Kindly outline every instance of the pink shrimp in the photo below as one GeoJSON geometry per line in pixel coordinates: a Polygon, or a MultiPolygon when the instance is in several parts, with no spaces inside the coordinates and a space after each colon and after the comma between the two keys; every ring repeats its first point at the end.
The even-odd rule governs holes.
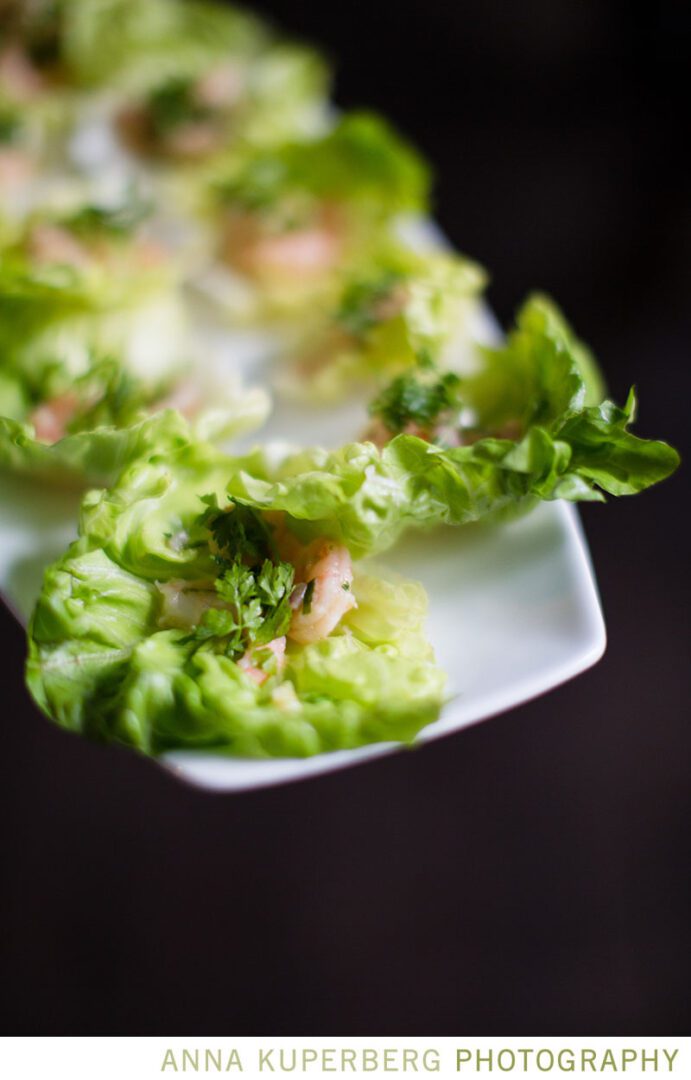
{"type": "Polygon", "coordinates": [[[314,223],[274,234],[264,231],[261,223],[252,214],[231,216],[222,246],[222,258],[250,277],[274,279],[290,282],[315,279],[336,265],[342,252],[343,238],[337,214],[325,206],[314,223]]]}
{"type": "Polygon", "coordinates": [[[0,85],[12,100],[27,103],[37,98],[46,88],[46,80],[33,64],[24,49],[18,43],[12,43],[0,52],[0,85]]]}
{"type": "Polygon", "coordinates": [[[186,419],[191,419],[197,414],[203,403],[203,397],[199,388],[190,378],[181,382],[167,395],[152,406],[151,412],[156,412],[169,408],[178,410],[186,419]]]}
{"type": "Polygon", "coordinates": [[[245,82],[242,72],[235,66],[231,64],[225,64],[212,69],[199,79],[196,85],[194,97],[199,104],[212,108],[227,109],[238,103],[245,88],[245,82]]]}
{"type": "Polygon", "coordinates": [[[29,254],[36,263],[41,265],[50,264],[59,264],[71,266],[78,270],[88,269],[92,262],[91,255],[87,250],[66,228],[46,222],[34,226],[29,234],[28,243],[29,254]]]}
{"type": "Polygon", "coordinates": [[[261,686],[269,677],[270,673],[254,665],[257,650],[263,648],[267,649],[276,657],[278,673],[282,671],[285,665],[286,637],[282,636],[271,641],[264,646],[255,646],[247,650],[237,663],[253,681],[261,686]]]}
{"type": "Polygon", "coordinates": [[[221,148],[223,141],[223,133],[217,126],[210,122],[191,122],[179,126],[166,137],[164,145],[165,151],[174,157],[191,160],[201,159],[211,155],[221,148]]]}
{"type": "Polygon", "coordinates": [[[75,393],[68,391],[62,395],[44,403],[36,408],[29,416],[29,420],[34,426],[36,438],[41,442],[48,444],[53,444],[65,436],[68,424],[74,418],[81,402],[75,393]]]}
{"type": "Polygon", "coordinates": [[[29,155],[17,148],[8,147],[0,150],[0,189],[9,190],[18,189],[29,180],[34,170],[34,165],[29,155]]]}
{"type": "Polygon", "coordinates": [[[346,613],[357,605],[352,590],[353,573],[350,554],[344,546],[327,541],[318,541],[314,555],[299,577],[308,586],[314,581],[308,611],[304,610],[304,599],[300,608],[294,613],[288,633],[290,639],[301,644],[307,644],[321,640],[332,632],[346,613]]]}

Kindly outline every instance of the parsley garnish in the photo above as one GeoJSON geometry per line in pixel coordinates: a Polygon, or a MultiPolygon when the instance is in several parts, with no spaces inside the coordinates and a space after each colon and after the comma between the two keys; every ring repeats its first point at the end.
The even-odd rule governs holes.
{"type": "Polygon", "coordinates": [[[221,640],[223,654],[234,659],[240,656],[252,646],[264,645],[285,634],[290,624],[292,613],[290,602],[295,569],[287,563],[272,563],[267,559],[258,567],[247,567],[238,556],[214,583],[220,599],[229,607],[221,609],[212,608],[205,611],[201,621],[194,631],[193,638],[201,643],[213,638],[221,640]]]}
{"type": "Polygon", "coordinates": [[[197,100],[195,80],[180,77],[172,79],[153,90],[148,99],[148,114],[151,127],[156,135],[164,137],[176,128],[184,124],[206,121],[213,116],[213,109],[197,100]]]}
{"type": "Polygon", "coordinates": [[[294,567],[278,558],[270,527],[258,511],[232,499],[228,511],[220,509],[216,495],[206,495],[201,500],[207,506],[196,523],[211,533],[216,551],[215,558],[221,573],[214,583],[217,594],[226,607],[207,609],[191,637],[199,643],[214,639],[224,654],[235,659],[252,647],[266,645],[287,632],[293,614],[290,603],[294,579],[294,567]]]}
{"type": "Polygon", "coordinates": [[[24,35],[24,43],[28,54],[35,65],[41,68],[47,68],[57,64],[61,57],[60,4],[55,0],[51,2],[44,2],[37,5],[32,5],[26,17],[27,23],[24,35]]]}
{"type": "Polygon", "coordinates": [[[216,495],[202,496],[202,501],[207,507],[198,520],[198,524],[209,530],[218,551],[217,561],[223,566],[229,556],[242,558],[246,561],[255,562],[268,558],[277,561],[277,552],[271,529],[257,510],[232,499],[227,510],[220,509],[216,495]]]}
{"type": "Polygon", "coordinates": [[[417,372],[409,372],[394,379],[370,405],[370,415],[378,417],[393,434],[404,430],[408,424],[415,424],[425,429],[440,419],[441,415],[448,410],[457,409],[460,403],[459,390],[461,381],[457,375],[449,371],[433,381],[417,372]]]}
{"type": "Polygon", "coordinates": [[[155,398],[155,391],[128,372],[114,358],[94,358],[92,368],[73,382],[72,386],[84,404],[68,426],[70,432],[90,430],[103,426],[125,427],[137,421],[146,407],[155,398]]]}
{"type": "Polygon", "coordinates": [[[133,197],[121,206],[112,208],[95,205],[86,205],[63,220],[62,224],[74,233],[87,235],[97,233],[119,238],[128,236],[150,213],[150,206],[142,199],[133,197]]]}
{"type": "Polygon", "coordinates": [[[382,303],[388,299],[397,285],[405,278],[402,274],[394,270],[383,270],[377,277],[354,281],[345,289],[336,317],[341,326],[355,338],[362,338],[370,330],[383,321],[378,309],[382,303]]]}

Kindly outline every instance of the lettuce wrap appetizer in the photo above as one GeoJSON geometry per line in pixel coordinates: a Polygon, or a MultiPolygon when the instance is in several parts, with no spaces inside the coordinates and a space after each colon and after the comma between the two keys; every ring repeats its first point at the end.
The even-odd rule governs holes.
{"type": "Polygon", "coordinates": [[[338,287],[339,273],[351,263],[362,262],[368,254],[379,249],[402,215],[424,211],[427,204],[429,177],[425,162],[381,119],[370,113],[346,114],[331,131],[319,137],[288,142],[275,148],[238,154],[226,173],[212,183],[209,226],[217,259],[216,278],[205,286],[236,317],[254,317],[276,313],[303,313],[316,298],[327,296],[338,287]]]}
{"type": "MultiPolygon", "coordinates": [[[[259,19],[225,4],[188,0],[5,0],[0,38],[0,94],[32,111],[48,133],[61,137],[65,165],[83,168],[84,148],[75,152],[69,142],[87,127],[108,124],[118,115],[129,145],[150,154],[184,158],[201,156],[221,143],[230,130],[279,137],[311,130],[315,110],[320,111],[326,80],[325,67],[313,52],[274,44],[273,36],[259,19]]],[[[105,136],[95,132],[98,143],[105,136]]]]}
{"type": "Polygon", "coordinates": [[[134,198],[115,206],[83,204],[65,211],[43,211],[31,215],[12,242],[0,254],[0,366],[32,384],[32,389],[38,391],[46,369],[62,368],[68,377],[77,378],[90,368],[92,354],[116,354],[133,371],[154,384],[185,360],[186,321],[177,287],[181,272],[171,254],[147,227],[148,208],[134,198]]]}
{"type": "Polygon", "coordinates": [[[602,398],[602,383],[591,354],[576,338],[553,303],[536,295],[526,302],[504,347],[480,350],[476,372],[463,376],[433,368],[398,377],[373,405],[380,440],[351,443],[334,452],[317,449],[298,452],[277,463],[259,452],[239,463],[229,485],[230,495],[257,509],[281,510],[295,517],[304,540],[312,538],[311,520],[319,520],[320,533],[338,542],[346,541],[355,556],[387,549],[405,528],[499,520],[532,507],[540,500],[604,501],[606,495],[632,495],[668,477],[678,466],[679,456],[667,443],[637,438],[628,430],[636,415],[636,398],[632,390],[623,409],[602,398]]]}
{"type": "Polygon", "coordinates": [[[259,512],[224,492],[234,463],[201,444],[188,443],[140,458],[124,471],[111,491],[91,491],[83,501],[78,541],[45,574],[43,589],[29,628],[28,686],[42,710],[63,727],[99,740],[122,743],[153,755],[171,748],[208,748],[244,757],[304,756],[382,741],[410,742],[422,727],[438,717],[445,682],[424,635],[426,595],[418,584],[354,569],[349,544],[321,534],[322,523],[305,502],[298,519],[267,507],[259,512]],[[300,526],[309,518],[312,536],[304,540],[300,526]]]}
{"type": "Polygon", "coordinates": [[[382,386],[395,375],[436,364],[446,368],[468,350],[472,316],[477,310],[477,300],[486,279],[478,265],[445,251],[419,255],[402,246],[389,244],[346,277],[334,304],[317,316],[288,356],[288,370],[280,384],[291,395],[326,402],[340,399],[363,387],[382,386]]]}
{"type": "Polygon", "coordinates": [[[264,45],[267,34],[260,20],[227,5],[194,0],[69,0],[4,0],[2,32],[0,38],[0,86],[5,86],[23,101],[61,89],[96,90],[104,86],[132,88],[150,86],[169,76],[199,73],[215,60],[237,53],[244,55],[255,53],[264,45]]]}
{"type": "Polygon", "coordinates": [[[32,217],[16,242],[0,256],[0,465],[33,473],[106,481],[122,463],[137,432],[133,431],[157,411],[170,408],[182,412],[198,436],[221,441],[260,424],[268,414],[269,400],[262,390],[242,390],[237,380],[207,364],[191,372],[186,318],[177,284],[175,267],[164,248],[139,228],[141,207],[133,204],[112,208],[86,205],[63,217],[44,215],[32,217]]]}
{"type": "Polygon", "coordinates": [[[220,60],[200,74],[170,76],[137,99],[129,101],[119,109],[116,119],[117,129],[126,146],[138,155],[161,164],[205,163],[243,141],[259,144],[313,133],[323,122],[327,75],[325,66],[314,51],[296,46],[276,45],[258,57],[232,57],[220,60]]]}
{"type": "Polygon", "coordinates": [[[79,378],[67,379],[64,369],[46,370],[39,389],[32,392],[31,384],[0,368],[0,468],[71,486],[112,482],[126,461],[158,444],[162,429],[154,421],[167,415],[171,428],[185,438],[195,437],[223,444],[262,425],[270,412],[270,399],[262,388],[243,386],[239,379],[217,370],[203,368],[192,372],[181,372],[154,385],[130,374],[122,364],[107,357],[94,359],[91,365],[79,378]]]}

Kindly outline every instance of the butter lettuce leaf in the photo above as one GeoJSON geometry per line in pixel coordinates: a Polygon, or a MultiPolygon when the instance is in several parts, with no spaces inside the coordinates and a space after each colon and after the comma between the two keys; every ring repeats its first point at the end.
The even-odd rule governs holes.
{"type": "Polygon", "coordinates": [[[89,492],[83,500],[79,538],[45,574],[44,585],[29,628],[28,686],[41,709],[63,727],[99,740],[119,742],[153,754],[175,747],[203,747],[238,756],[304,756],[383,741],[411,742],[422,727],[437,718],[444,696],[444,676],[437,667],[424,634],[426,597],[420,585],[383,577],[380,571],[356,572],[351,588],[358,604],[328,638],[305,646],[289,640],[284,673],[259,686],[230,656],[185,630],[165,627],[161,622],[162,589],[170,582],[207,580],[217,572],[216,559],[200,526],[200,512],[214,494],[221,504],[233,461],[202,444],[172,442],[131,462],[111,490],[89,492]]]}
{"type": "Polygon", "coordinates": [[[322,533],[343,541],[359,556],[386,549],[408,527],[500,520],[503,516],[531,508],[538,500],[603,501],[606,495],[632,495],[668,477],[678,467],[679,455],[667,443],[637,438],[628,430],[636,415],[636,394],[632,391],[623,409],[608,401],[595,402],[602,388],[593,360],[576,339],[553,304],[538,296],[529,299],[519,314],[517,328],[500,349],[484,350],[477,371],[460,382],[463,396],[481,428],[500,429],[510,422],[519,429],[515,438],[483,436],[448,450],[413,435],[398,434],[381,450],[371,442],[351,443],[335,451],[307,450],[289,456],[278,464],[257,455],[237,468],[228,487],[230,495],[256,508],[270,507],[290,513],[303,537],[313,535],[316,520],[322,533]]]}
{"type": "MultiPolygon", "coordinates": [[[[270,407],[268,395],[259,388],[244,388],[229,378],[220,383],[214,392],[213,381],[204,389],[205,397],[191,418],[186,418],[173,407],[151,401],[149,392],[133,399],[124,413],[113,412],[115,401],[109,394],[55,443],[46,443],[37,437],[23,381],[0,371],[0,468],[31,476],[40,481],[52,481],[74,486],[111,483],[126,464],[156,448],[162,449],[171,443],[184,445],[194,438],[221,445],[260,426],[267,417],[270,407]]],[[[174,390],[168,400],[174,403],[174,390]]]]}
{"type": "Polygon", "coordinates": [[[262,211],[291,196],[308,194],[316,198],[360,205],[376,217],[385,218],[404,211],[421,211],[426,208],[430,181],[429,169],[420,155],[382,118],[371,112],[354,112],[344,115],[328,133],[316,138],[290,141],[237,159],[226,177],[215,180],[215,189],[219,202],[226,206],[240,206],[247,210],[262,211]]]}
{"type": "Polygon", "coordinates": [[[447,352],[469,347],[469,327],[487,277],[482,269],[470,260],[444,252],[420,254],[390,242],[347,274],[336,300],[319,317],[314,317],[299,341],[289,349],[287,372],[279,384],[289,395],[327,402],[345,397],[364,385],[380,384],[400,372],[442,363],[447,352]]]}
{"type": "Polygon", "coordinates": [[[205,71],[212,62],[236,56],[251,57],[265,44],[268,34],[260,20],[229,5],[195,0],[84,0],[61,0],[62,15],[60,41],[63,62],[75,83],[84,87],[119,86],[129,89],[150,86],[169,76],[192,75],[205,71]]]}
{"type": "MultiPolygon", "coordinates": [[[[168,410],[154,416],[144,418],[126,427],[105,426],[68,435],[52,445],[37,440],[32,425],[0,415],[0,468],[20,473],[41,482],[59,483],[71,487],[83,487],[88,483],[110,483],[126,464],[157,447],[162,449],[170,443],[185,443],[192,437],[188,423],[175,411],[168,410]]],[[[2,394],[2,380],[0,376],[0,394],[2,394]]]]}

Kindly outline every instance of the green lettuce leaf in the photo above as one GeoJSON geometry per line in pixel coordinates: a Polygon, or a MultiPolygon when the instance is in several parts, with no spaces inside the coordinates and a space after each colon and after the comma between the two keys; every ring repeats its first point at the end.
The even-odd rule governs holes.
{"type": "Polygon", "coordinates": [[[480,426],[488,430],[500,428],[507,422],[516,422],[524,429],[534,424],[549,426],[559,422],[569,413],[601,403],[605,392],[604,381],[594,358],[586,346],[578,340],[555,303],[542,294],[532,294],[523,305],[518,314],[515,326],[503,347],[482,350],[480,364],[474,374],[463,381],[463,399],[477,414],[480,426]]]}
{"type": "MultiPolygon", "coordinates": [[[[139,219],[140,207],[134,203],[112,209],[86,205],[56,223],[85,242],[112,245],[116,253],[114,271],[98,264],[83,271],[67,265],[34,265],[26,248],[32,221],[22,235],[0,258],[0,466],[73,482],[110,480],[139,443],[141,431],[148,432],[151,412],[178,404],[181,389],[190,382],[186,312],[170,268],[127,268],[130,239],[139,219]],[[35,409],[67,397],[75,399],[64,424],[65,436],[52,446],[38,440],[34,429],[35,409]]],[[[208,365],[194,377],[194,416],[189,429],[196,437],[217,441],[230,438],[263,422],[268,412],[268,397],[261,391],[247,391],[208,365]]]]}
{"type": "Polygon", "coordinates": [[[288,357],[290,368],[281,385],[291,394],[326,401],[345,396],[364,383],[377,384],[397,373],[441,362],[446,349],[468,339],[469,321],[487,277],[478,265],[459,256],[438,252],[421,255],[399,245],[387,244],[384,250],[375,253],[346,277],[339,295],[330,310],[319,317],[288,357]]]}
{"type": "Polygon", "coordinates": [[[519,314],[517,328],[503,348],[485,351],[478,371],[460,382],[464,400],[475,411],[480,427],[492,430],[513,421],[522,433],[515,438],[486,437],[448,450],[412,435],[398,434],[381,451],[371,443],[352,443],[336,451],[308,450],[289,456],[277,465],[257,455],[246,462],[239,461],[229,486],[229,494],[253,507],[282,509],[293,517],[302,536],[310,537],[318,520],[320,533],[343,541],[359,556],[388,548],[406,527],[490,521],[532,507],[538,500],[603,501],[605,493],[622,496],[636,493],[668,477],[680,463],[678,453],[664,442],[639,439],[628,430],[635,418],[636,400],[633,390],[623,410],[608,401],[588,404],[599,392],[596,369],[554,306],[538,296],[530,299],[519,314]]]}
{"type": "MultiPolygon", "coordinates": [[[[0,468],[17,472],[43,482],[59,483],[71,487],[83,487],[88,483],[109,483],[127,463],[157,447],[164,448],[170,439],[174,444],[189,441],[191,433],[188,423],[175,411],[168,410],[122,428],[105,426],[68,435],[52,445],[37,441],[32,425],[0,415],[0,468]]],[[[2,379],[0,375],[0,394],[2,394],[2,379]]]]}
{"type": "Polygon", "coordinates": [[[421,211],[427,206],[430,172],[420,155],[395,132],[386,121],[372,113],[358,112],[345,115],[330,132],[318,138],[290,142],[238,160],[224,181],[217,181],[218,198],[224,205],[237,205],[250,210],[266,210],[287,196],[305,193],[317,198],[339,201],[358,205],[377,217],[386,218],[403,211],[421,211]]]}
{"type": "MultiPolygon", "coordinates": [[[[25,381],[0,369],[0,468],[22,473],[43,481],[50,480],[74,486],[111,483],[125,464],[155,447],[164,447],[171,440],[182,444],[194,439],[223,444],[258,427],[266,420],[270,407],[268,395],[262,389],[244,388],[232,378],[195,380],[202,385],[203,398],[193,417],[185,418],[173,408],[175,389],[158,404],[149,387],[127,376],[115,365],[115,379],[106,380],[98,389],[104,396],[68,425],[68,433],[52,444],[37,439],[32,417],[32,405],[25,381]]],[[[73,386],[90,379],[88,373],[83,380],[74,380],[73,386]]]]}
{"type": "Polygon", "coordinates": [[[253,146],[275,144],[289,138],[308,137],[324,124],[331,77],[329,68],[323,57],[314,48],[292,43],[277,43],[263,53],[248,68],[246,101],[238,121],[241,137],[253,146]]]}
{"type": "MultiPolygon", "coordinates": [[[[92,491],[83,500],[79,538],[48,572],[29,630],[28,686],[41,709],[65,728],[104,741],[117,741],[151,754],[175,747],[207,747],[238,756],[304,756],[386,740],[410,742],[423,726],[437,718],[443,699],[444,677],[435,664],[423,631],[427,600],[421,586],[384,577],[372,568],[365,576],[357,571],[351,587],[358,604],[327,639],[303,646],[289,640],[284,671],[259,686],[211,636],[161,626],[161,592],[168,582],[212,580],[218,570],[199,511],[222,497],[233,462],[203,444],[183,443],[147,453],[125,469],[111,491],[92,491]]],[[[263,568],[259,583],[270,601],[280,601],[282,573],[269,579],[263,568]]],[[[282,599],[275,610],[282,627],[286,617],[282,599]]]]}
{"type": "Polygon", "coordinates": [[[107,85],[138,89],[154,85],[167,77],[200,74],[215,62],[236,56],[252,57],[265,45],[267,34],[259,19],[227,5],[194,0],[102,0],[62,0],[61,50],[63,62],[76,84],[91,87],[107,85]]]}

